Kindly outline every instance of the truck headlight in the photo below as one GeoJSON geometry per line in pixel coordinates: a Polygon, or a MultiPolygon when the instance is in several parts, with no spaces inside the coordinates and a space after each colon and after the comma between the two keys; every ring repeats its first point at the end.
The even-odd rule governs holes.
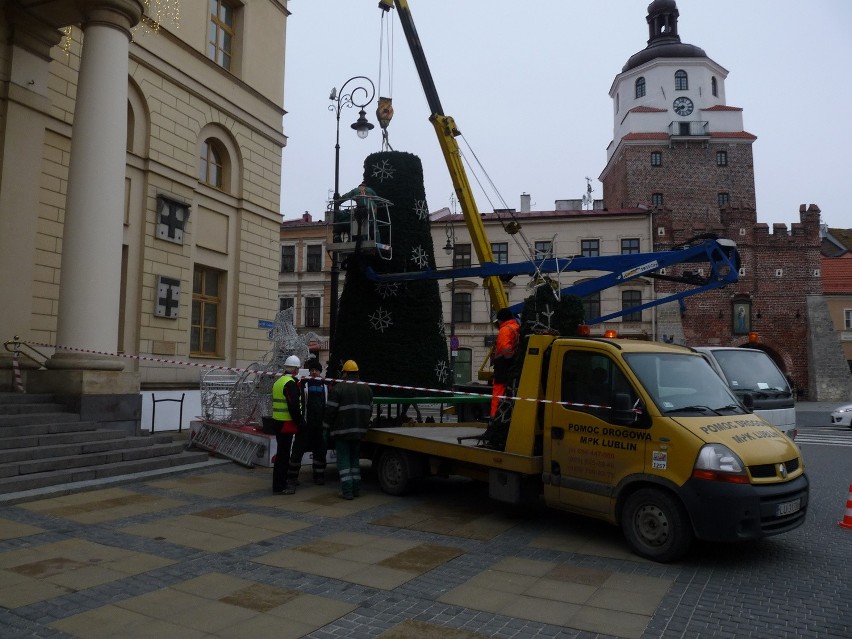
{"type": "Polygon", "coordinates": [[[721,444],[705,444],[699,452],[693,471],[692,476],[696,478],[714,481],[721,481],[733,483],[749,483],[749,478],[744,465],[738,456],[729,448],[721,444]]]}

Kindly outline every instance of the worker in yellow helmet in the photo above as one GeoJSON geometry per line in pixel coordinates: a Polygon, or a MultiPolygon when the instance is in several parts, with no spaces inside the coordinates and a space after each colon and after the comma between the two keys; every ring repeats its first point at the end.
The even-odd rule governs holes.
{"type": "Polygon", "coordinates": [[[343,364],[340,381],[330,391],[327,400],[323,423],[334,443],[337,456],[337,465],[340,478],[340,497],[349,500],[359,496],[361,480],[360,471],[360,443],[367,431],[372,413],[372,391],[366,383],[360,381],[358,364],[354,361],[350,359],[343,364]]]}

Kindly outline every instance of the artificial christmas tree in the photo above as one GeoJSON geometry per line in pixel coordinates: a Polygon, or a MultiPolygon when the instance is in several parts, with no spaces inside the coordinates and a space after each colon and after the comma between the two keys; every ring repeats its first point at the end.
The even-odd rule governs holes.
{"type": "MultiPolygon", "coordinates": [[[[442,390],[449,386],[449,361],[438,285],[435,280],[411,281],[396,283],[374,283],[366,277],[365,270],[368,265],[377,273],[402,273],[436,268],[420,158],[410,153],[389,151],[371,154],[364,161],[364,183],[380,197],[392,202],[390,238],[382,237],[382,241],[391,245],[391,260],[362,251],[349,256],[345,264],[346,274],[330,357],[328,375],[334,377],[344,361],[352,359],[358,363],[362,381],[442,390]]],[[[383,388],[377,390],[376,395],[405,395],[383,388]]]]}

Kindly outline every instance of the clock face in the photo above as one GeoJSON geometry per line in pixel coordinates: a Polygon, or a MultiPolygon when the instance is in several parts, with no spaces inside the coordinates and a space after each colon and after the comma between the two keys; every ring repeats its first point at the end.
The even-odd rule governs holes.
{"type": "Polygon", "coordinates": [[[675,113],[681,116],[686,116],[690,115],[693,111],[693,103],[690,98],[684,97],[679,97],[674,100],[673,105],[673,109],[675,113]]]}

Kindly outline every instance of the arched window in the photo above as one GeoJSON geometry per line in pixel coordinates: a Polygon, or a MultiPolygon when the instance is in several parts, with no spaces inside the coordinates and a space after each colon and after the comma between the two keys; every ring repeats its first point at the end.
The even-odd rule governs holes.
{"type": "Polygon", "coordinates": [[[646,82],[644,77],[639,77],[635,83],[635,98],[637,99],[646,96],[646,82]]]}
{"type": "Polygon", "coordinates": [[[463,384],[472,381],[472,350],[468,348],[459,348],[454,363],[454,384],[463,384]]]}
{"type": "Polygon", "coordinates": [[[135,114],[131,103],[128,100],[127,111],[127,122],[126,145],[126,151],[132,151],[134,147],[135,121],[135,114]]]}
{"type": "Polygon", "coordinates": [[[220,189],[225,189],[224,168],[225,170],[226,155],[222,146],[219,142],[212,138],[208,138],[201,145],[199,168],[199,177],[200,181],[220,189]]]}
{"type": "Polygon", "coordinates": [[[718,85],[717,80],[715,76],[714,75],[711,79],[711,91],[712,95],[717,97],[718,95],[718,85]]]}
{"type": "Polygon", "coordinates": [[[687,73],[683,70],[679,70],[675,72],[674,80],[675,78],[675,90],[688,90],[688,78],[687,73]]]}

